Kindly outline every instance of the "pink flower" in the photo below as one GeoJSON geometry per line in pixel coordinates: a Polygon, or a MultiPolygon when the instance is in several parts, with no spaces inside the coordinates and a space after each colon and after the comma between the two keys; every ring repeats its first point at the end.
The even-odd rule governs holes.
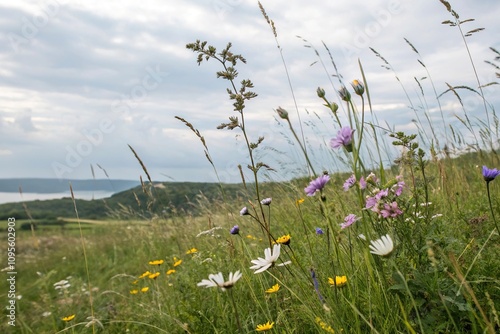
{"type": "Polygon", "coordinates": [[[359,181],[359,185],[360,189],[364,190],[365,188],[366,190],[367,184],[367,183],[364,177],[362,175],[359,181]]]}
{"type": "Polygon", "coordinates": [[[340,224],[341,229],[345,229],[347,227],[351,225],[355,222],[360,219],[360,218],[353,214],[349,214],[349,215],[345,217],[344,222],[345,223],[340,224]]]}
{"type": "Polygon", "coordinates": [[[401,176],[398,176],[396,179],[398,180],[397,184],[392,187],[392,189],[394,193],[396,196],[400,196],[402,193],[403,189],[405,185],[405,182],[401,180],[400,182],[401,176]]]}
{"type": "Polygon", "coordinates": [[[356,182],[356,179],[354,174],[352,174],[345,182],[343,185],[343,187],[344,191],[348,191],[356,182]]]}
{"type": "Polygon", "coordinates": [[[380,213],[383,218],[387,218],[390,217],[394,218],[402,214],[403,213],[399,208],[397,202],[396,203],[395,201],[390,204],[386,203],[385,202],[384,207],[380,212],[380,213]]]}

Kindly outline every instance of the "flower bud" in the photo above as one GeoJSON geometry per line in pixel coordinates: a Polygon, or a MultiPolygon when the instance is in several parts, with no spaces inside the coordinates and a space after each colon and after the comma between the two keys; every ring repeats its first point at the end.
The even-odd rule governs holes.
{"type": "Polygon", "coordinates": [[[329,106],[333,114],[335,114],[337,111],[339,107],[337,106],[339,105],[334,102],[330,102],[328,106],[329,106]]]}
{"type": "Polygon", "coordinates": [[[271,204],[272,200],[272,198],[266,198],[262,200],[261,199],[261,204],[264,205],[269,206],[271,204]]]}
{"type": "Polygon", "coordinates": [[[365,89],[362,83],[357,80],[353,80],[353,82],[351,84],[354,90],[357,95],[362,96],[365,90],[365,89]]]}
{"type": "Polygon", "coordinates": [[[288,112],[284,109],[280,107],[278,107],[276,111],[277,111],[277,112],[280,117],[280,118],[284,119],[288,119],[288,112]]]}
{"type": "Polygon", "coordinates": [[[348,102],[351,100],[351,96],[349,92],[346,88],[345,86],[342,86],[340,90],[338,92],[342,100],[348,102]]]}
{"type": "Polygon", "coordinates": [[[234,235],[239,234],[239,227],[240,226],[237,225],[233,226],[230,230],[230,234],[234,235]]]}
{"type": "Polygon", "coordinates": [[[317,94],[319,98],[324,98],[325,96],[325,90],[320,87],[318,87],[317,90],[317,94]]]}

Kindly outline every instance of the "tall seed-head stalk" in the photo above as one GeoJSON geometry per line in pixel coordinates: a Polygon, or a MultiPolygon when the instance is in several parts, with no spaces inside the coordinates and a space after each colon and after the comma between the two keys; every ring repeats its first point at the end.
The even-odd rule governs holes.
{"type": "Polygon", "coordinates": [[[73,191],[72,185],[70,183],[69,187],[72,200],[77,221],[80,235],[80,238],[84,260],[86,276],[87,276],[87,282],[89,301],[91,316],[92,333],[96,334],[96,329],[95,322],[96,324],[96,319],[94,315],[94,308],[91,282],[90,279],[90,274],[87,255],[86,250],[86,246],[80,219],[79,216],[73,191]]]}
{"type": "MultiPolygon", "coordinates": [[[[187,44],[186,48],[190,49],[198,54],[197,61],[199,66],[203,60],[214,59],[220,63],[224,70],[216,72],[218,77],[229,81],[230,86],[227,90],[230,100],[233,100],[234,111],[238,112],[240,118],[233,116],[229,117],[229,123],[222,123],[216,128],[232,130],[236,128],[240,128],[248,151],[250,162],[248,168],[252,171],[254,182],[255,194],[259,209],[259,214],[258,218],[266,228],[266,231],[270,231],[270,223],[266,218],[261,200],[259,185],[258,170],[263,167],[273,170],[269,166],[261,162],[256,162],[253,151],[263,142],[264,138],[260,137],[256,143],[251,142],[248,136],[245,120],[245,102],[257,97],[256,93],[249,90],[254,87],[252,82],[247,79],[242,80],[240,88],[238,90],[235,83],[238,73],[235,67],[238,62],[246,63],[245,58],[239,54],[235,54],[230,50],[233,44],[229,43],[219,54],[214,46],[208,45],[206,41],[202,42],[198,40],[194,43],[187,44]]],[[[268,233],[268,240],[271,247],[272,244],[272,236],[268,233]]]]}
{"type": "Polygon", "coordinates": [[[295,139],[299,145],[309,167],[313,177],[315,178],[317,175],[311,162],[305,146],[296,133],[290,121],[288,113],[284,108],[278,107],[276,111],[280,117],[281,118],[287,121],[289,128],[293,135],[295,139]]]}
{"type": "Polygon", "coordinates": [[[280,107],[276,110],[281,118],[286,120],[293,135],[300,147],[303,153],[309,168],[314,178],[317,175],[307,153],[307,148],[305,144],[305,138],[301,120],[296,99],[291,80],[286,63],[284,58],[282,49],[278,40],[278,36],[274,21],[270,19],[265,10],[262,4],[258,2],[259,7],[264,18],[270,27],[275,39],[277,47],[280,52],[281,59],[284,67],[285,72],[294,104],[299,124],[301,136],[301,140],[295,131],[288,117],[288,113],[280,107]]]}
{"type": "MultiPolygon", "coordinates": [[[[478,28],[471,30],[464,34],[464,32],[462,29],[462,24],[469,22],[474,21],[474,19],[459,20],[459,14],[454,10],[453,10],[449,2],[444,0],[439,1],[445,6],[447,10],[453,17],[453,21],[450,20],[442,22],[442,24],[448,24],[453,27],[454,25],[458,28],[461,37],[473,70],[474,74],[479,90],[480,94],[479,94],[482,100],[486,116],[488,130],[491,130],[491,125],[488,111],[487,104],[482,87],[471,52],[468,45],[466,38],[477,32],[484,30],[484,28],[478,28]]],[[[494,148],[493,147],[491,136],[490,137],[490,147],[494,148]]]]}

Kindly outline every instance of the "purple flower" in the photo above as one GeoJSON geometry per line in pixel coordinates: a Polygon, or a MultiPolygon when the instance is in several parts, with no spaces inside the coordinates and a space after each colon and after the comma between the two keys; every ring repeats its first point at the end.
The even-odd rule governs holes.
{"type": "Polygon", "coordinates": [[[304,190],[308,197],[309,196],[313,196],[317,193],[316,192],[324,188],[324,187],[329,180],[330,179],[329,175],[325,174],[320,176],[316,179],[310,182],[309,184],[304,190]]]}
{"type": "Polygon", "coordinates": [[[249,213],[247,207],[243,207],[240,211],[240,216],[249,215],[249,213]]]}
{"type": "Polygon", "coordinates": [[[499,174],[500,176],[500,171],[498,171],[495,167],[494,169],[490,169],[483,165],[482,172],[484,180],[487,182],[493,181],[499,174]]]}
{"type": "Polygon", "coordinates": [[[349,215],[345,217],[344,222],[345,223],[340,224],[341,229],[345,229],[347,227],[351,225],[355,222],[360,219],[360,218],[353,214],[349,214],[349,215]]]}
{"type": "Polygon", "coordinates": [[[368,197],[366,198],[366,202],[365,206],[368,210],[368,208],[372,208],[376,206],[378,202],[377,198],[373,197],[368,197]]]}
{"type": "Polygon", "coordinates": [[[372,211],[377,212],[379,212],[378,204],[380,201],[382,199],[387,196],[389,191],[388,189],[383,189],[385,190],[380,190],[376,193],[374,197],[368,197],[366,198],[365,207],[368,208],[372,208],[372,211]]]}
{"type": "Polygon", "coordinates": [[[398,206],[397,202],[393,202],[390,204],[386,203],[385,202],[384,207],[380,212],[380,213],[383,218],[387,218],[390,217],[394,218],[402,214],[403,213],[398,207],[398,206]]]}
{"type": "Polygon", "coordinates": [[[400,196],[402,193],[403,189],[405,185],[405,183],[404,181],[400,181],[401,177],[402,176],[398,176],[396,179],[398,180],[397,184],[392,187],[392,189],[394,193],[396,196],[400,196]]]}
{"type": "Polygon", "coordinates": [[[352,152],[352,140],[353,134],[355,130],[350,128],[351,127],[347,126],[339,130],[337,134],[337,137],[331,139],[330,143],[331,147],[335,149],[344,146],[348,152],[352,152]]]}
{"type": "Polygon", "coordinates": [[[324,303],[325,303],[325,301],[321,294],[319,290],[319,284],[316,277],[315,271],[311,268],[310,270],[311,276],[313,280],[313,284],[316,291],[321,302],[324,303]]]}
{"type": "Polygon", "coordinates": [[[400,175],[396,177],[396,179],[397,183],[391,187],[391,191],[396,195],[394,196],[400,196],[402,193],[405,186],[405,182],[402,180],[402,176],[400,175]]]}
{"type": "Polygon", "coordinates": [[[320,235],[324,234],[323,230],[320,228],[318,227],[314,230],[316,230],[316,234],[319,235],[320,235]]]}
{"type": "Polygon", "coordinates": [[[271,204],[272,200],[272,198],[266,198],[262,200],[261,199],[261,204],[264,205],[270,206],[269,205],[271,204]]]}
{"type": "Polygon", "coordinates": [[[382,189],[384,190],[380,190],[375,196],[376,199],[379,200],[387,196],[388,196],[389,190],[390,189],[382,189]]]}
{"type": "Polygon", "coordinates": [[[364,177],[362,175],[359,181],[360,190],[361,189],[363,190],[366,189],[367,185],[367,183],[364,177]]]}
{"type": "Polygon", "coordinates": [[[348,191],[356,182],[356,179],[354,174],[352,174],[345,182],[343,185],[343,187],[344,191],[348,191]]]}
{"type": "Polygon", "coordinates": [[[235,235],[239,234],[239,227],[240,226],[236,225],[234,226],[230,229],[230,233],[233,235],[235,235]]]}

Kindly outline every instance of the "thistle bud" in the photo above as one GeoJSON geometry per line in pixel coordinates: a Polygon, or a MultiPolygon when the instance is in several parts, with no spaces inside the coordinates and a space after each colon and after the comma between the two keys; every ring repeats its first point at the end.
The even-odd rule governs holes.
{"type": "Polygon", "coordinates": [[[343,101],[349,102],[351,100],[351,96],[349,92],[346,88],[345,86],[342,86],[340,90],[338,91],[339,95],[343,101]]]}
{"type": "Polygon", "coordinates": [[[333,103],[329,103],[329,105],[328,105],[330,108],[333,114],[334,112],[334,115],[337,111],[339,107],[338,106],[335,102],[331,102],[333,103]]]}
{"type": "Polygon", "coordinates": [[[353,82],[351,84],[354,90],[357,95],[362,96],[365,90],[365,89],[362,83],[357,80],[353,80],[353,82]]]}
{"type": "Polygon", "coordinates": [[[317,94],[319,98],[324,98],[325,96],[325,90],[320,87],[318,87],[317,90],[317,94]]]}
{"type": "Polygon", "coordinates": [[[279,106],[276,110],[280,118],[284,119],[288,119],[288,112],[284,109],[280,107],[279,106]]]}
{"type": "Polygon", "coordinates": [[[230,230],[230,234],[235,235],[239,234],[239,227],[240,226],[237,225],[233,226],[230,230]]]}

